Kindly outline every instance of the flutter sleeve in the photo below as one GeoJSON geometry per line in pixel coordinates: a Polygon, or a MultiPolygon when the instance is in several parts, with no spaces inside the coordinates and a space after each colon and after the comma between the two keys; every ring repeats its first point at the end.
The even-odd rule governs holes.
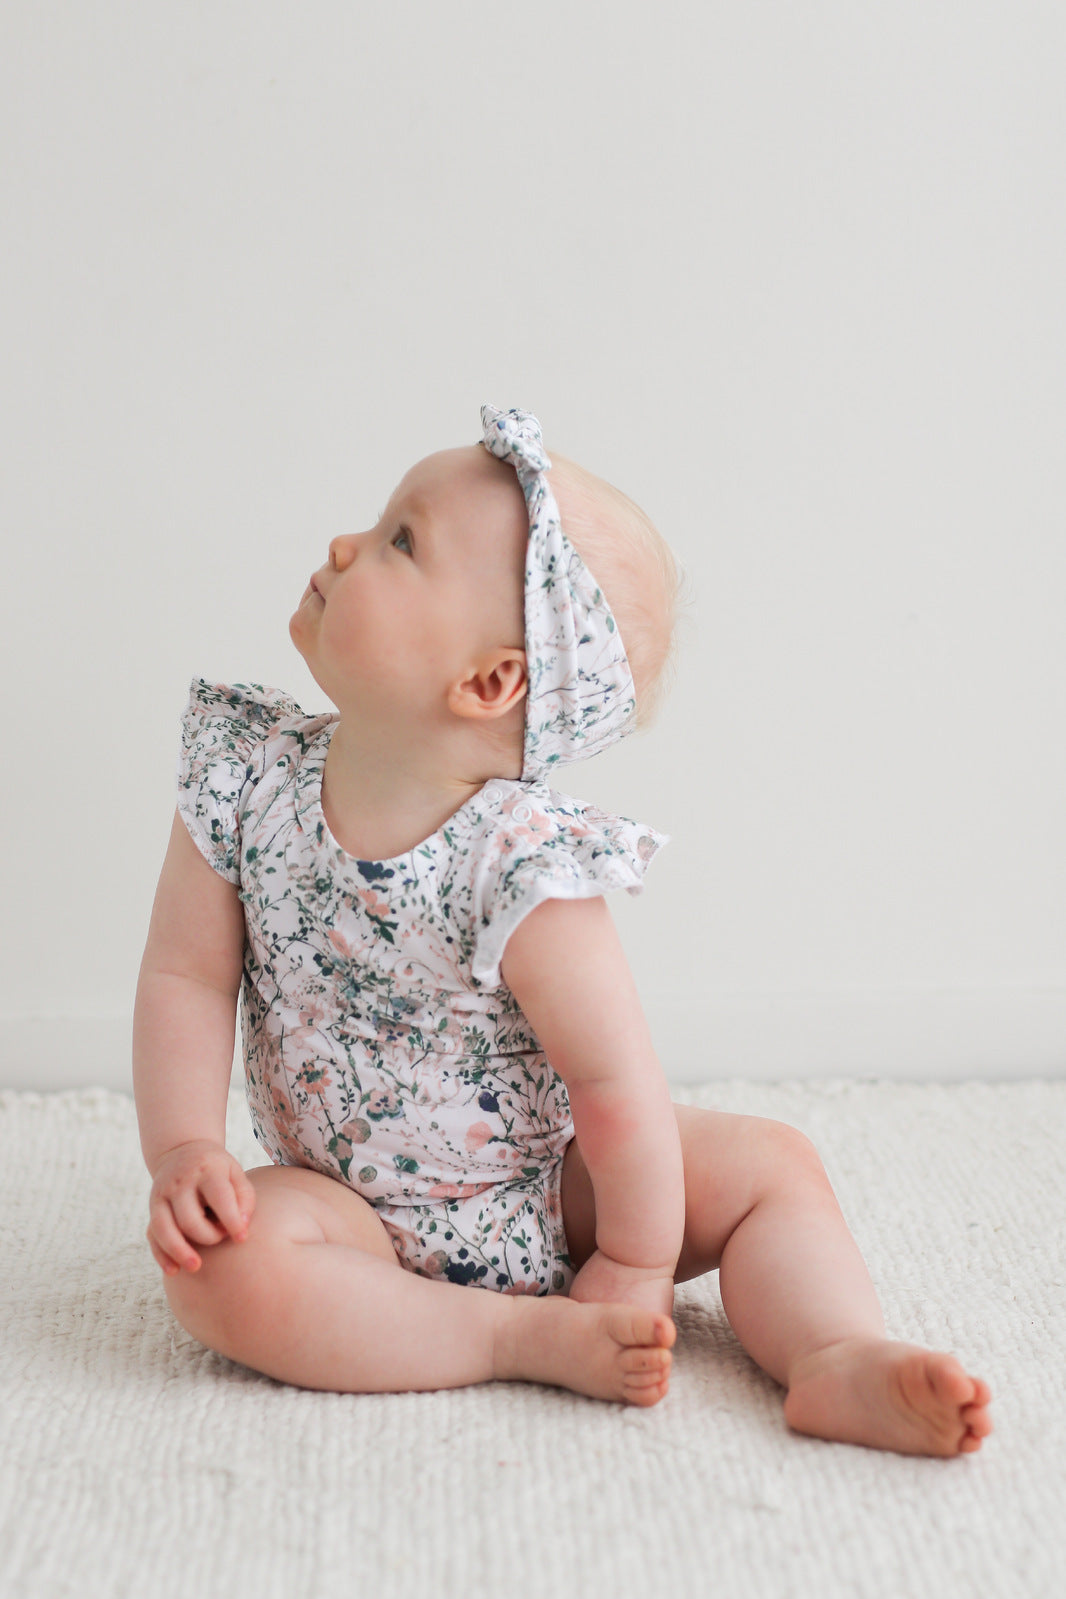
{"type": "Polygon", "coordinates": [[[213,869],[232,884],[239,884],[240,843],[243,802],[262,769],[266,739],[281,720],[303,714],[293,700],[282,692],[255,684],[221,685],[194,677],[182,719],[177,771],[177,808],[195,844],[213,869]]]}
{"type": "Polygon", "coordinates": [[[643,823],[601,811],[597,807],[551,793],[554,803],[548,806],[520,796],[494,828],[480,854],[474,881],[474,944],[470,971],[477,982],[493,987],[501,985],[500,963],[509,937],[526,915],[548,898],[585,899],[619,888],[639,895],[648,865],[670,837],[643,823]]]}

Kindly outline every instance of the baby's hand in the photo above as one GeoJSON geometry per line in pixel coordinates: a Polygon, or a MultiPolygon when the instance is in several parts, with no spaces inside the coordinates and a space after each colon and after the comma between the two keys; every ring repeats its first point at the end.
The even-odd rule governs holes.
{"type": "Polygon", "coordinates": [[[624,1303],[672,1316],[674,1283],[672,1273],[664,1269],[635,1267],[616,1261],[597,1249],[576,1274],[568,1296],[579,1301],[605,1303],[624,1303]]]}
{"type": "Polygon", "coordinates": [[[240,1242],[247,1236],[248,1223],[255,1206],[255,1189],[239,1164],[223,1146],[209,1140],[197,1140],[178,1145],[163,1156],[154,1173],[149,1203],[150,1217],[147,1235],[154,1258],[168,1276],[182,1268],[195,1272],[203,1262],[191,1244],[211,1245],[229,1236],[240,1242]]]}

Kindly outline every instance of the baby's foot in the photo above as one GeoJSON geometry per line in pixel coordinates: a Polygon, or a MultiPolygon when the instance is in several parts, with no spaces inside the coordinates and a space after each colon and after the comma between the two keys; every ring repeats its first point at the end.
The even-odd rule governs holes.
{"type": "Polygon", "coordinates": [[[497,1340],[496,1377],[505,1380],[529,1380],[560,1386],[596,1398],[650,1407],[663,1398],[667,1391],[676,1328],[669,1316],[627,1305],[583,1303],[562,1296],[522,1297],[501,1296],[501,1322],[497,1340]]]}
{"type": "Polygon", "coordinates": [[[883,1339],[855,1339],[832,1345],[804,1359],[793,1373],[785,1405],[785,1416],[791,1428],[817,1436],[910,1454],[948,1456],[978,1450],[993,1426],[987,1410],[990,1394],[987,1383],[968,1375],[953,1356],[883,1339]]]}

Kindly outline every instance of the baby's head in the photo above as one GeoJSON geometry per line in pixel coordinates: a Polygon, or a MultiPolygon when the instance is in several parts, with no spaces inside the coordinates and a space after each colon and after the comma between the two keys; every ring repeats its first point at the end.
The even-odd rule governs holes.
{"type": "Polygon", "coordinates": [[[643,510],[613,485],[550,449],[552,466],[547,475],[559,509],[564,532],[602,588],[618,626],[634,680],[636,701],[636,727],[642,731],[652,725],[672,684],[677,664],[677,628],[684,578],[673,552],[643,510]]]}
{"type": "MultiPolygon", "coordinates": [[[[491,776],[517,777],[522,773],[526,691],[525,567],[530,528],[525,498],[514,467],[479,444],[436,453],[417,463],[403,478],[374,529],[333,539],[327,564],[316,573],[290,623],[290,634],[321,687],[341,710],[366,725],[462,747],[463,768],[481,781],[491,776]]],[[[548,477],[566,534],[600,585],[616,620],[635,684],[636,727],[649,726],[661,701],[673,658],[679,572],[670,550],[638,507],[612,486],[563,457],[555,456],[548,477]]]]}

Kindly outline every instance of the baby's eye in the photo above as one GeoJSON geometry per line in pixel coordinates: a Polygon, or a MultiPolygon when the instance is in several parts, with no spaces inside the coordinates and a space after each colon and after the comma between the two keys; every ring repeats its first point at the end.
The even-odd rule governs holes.
{"type": "Polygon", "coordinates": [[[411,544],[410,535],[406,529],[401,529],[394,537],[391,542],[394,547],[400,547],[399,541],[403,540],[406,545],[406,553],[413,554],[413,549],[411,544]]]}

